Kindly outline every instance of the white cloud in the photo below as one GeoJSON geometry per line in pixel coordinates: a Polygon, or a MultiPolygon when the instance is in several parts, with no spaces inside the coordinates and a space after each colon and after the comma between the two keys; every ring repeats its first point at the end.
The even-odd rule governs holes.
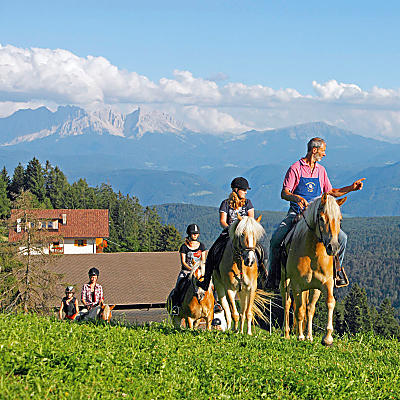
{"type": "Polygon", "coordinates": [[[202,108],[195,106],[185,106],[183,112],[186,118],[185,119],[185,123],[187,127],[195,131],[214,133],[222,133],[226,132],[237,133],[241,133],[251,128],[237,121],[230,115],[212,108],[202,108]]]}
{"type": "Polygon", "coordinates": [[[304,95],[293,88],[274,89],[263,85],[248,85],[238,82],[222,82],[227,77],[220,73],[216,79],[196,77],[189,71],[174,70],[172,77],[163,77],[157,83],[138,73],[120,69],[103,57],[80,57],[66,50],[34,48],[24,49],[8,45],[0,47],[0,116],[8,115],[17,109],[44,105],[54,107],[59,104],[73,104],[92,109],[104,105],[116,107],[123,110],[132,109],[134,105],[144,105],[162,111],[174,111],[175,115],[194,130],[212,133],[231,132],[235,133],[250,129],[276,128],[305,122],[321,120],[332,123],[364,135],[385,137],[400,142],[400,89],[374,87],[368,91],[353,83],[344,83],[333,80],[325,82],[311,82],[316,95],[304,95]]]}

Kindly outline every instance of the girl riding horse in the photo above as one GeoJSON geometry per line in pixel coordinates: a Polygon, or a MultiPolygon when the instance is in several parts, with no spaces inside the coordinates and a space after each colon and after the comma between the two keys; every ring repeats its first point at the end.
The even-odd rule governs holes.
{"type": "Polygon", "coordinates": [[[205,248],[204,244],[198,241],[200,230],[197,224],[190,224],[186,230],[187,236],[184,243],[181,246],[179,252],[180,253],[181,269],[178,275],[177,281],[172,293],[172,300],[173,306],[171,312],[172,315],[178,315],[180,311],[182,293],[182,288],[187,277],[192,270],[193,266],[200,262],[205,263],[205,248]]]}
{"type": "MultiPolygon", "coordinates": [[[[228,199],[223,200],[219,208],[220,220],[220,224],[223,229],[223,231],[209,250],[206,261],[204,281],[198,284],[202,289],[207,290],[214,270],[217,269],[221,260],[223,252],[229,239],[229,234],[228,229],[238,218],[238,216],[242,217],[246,216],[254,218],[254,208],[251,200],[246,198],[247,191],[251,189],[247,180],[243,177],[237,177],[232,180],[231,185],[232,191],[230,194],[228,199]]],[[[262,257],[263,251],[260,245],[256,251],[260,254],[259,259],[258,266],[263,269],[262,257]]]]}

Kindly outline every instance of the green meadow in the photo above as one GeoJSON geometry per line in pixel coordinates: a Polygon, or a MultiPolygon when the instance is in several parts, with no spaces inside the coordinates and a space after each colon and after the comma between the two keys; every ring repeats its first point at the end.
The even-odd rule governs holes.
{"type": "Polygon", "coordinates": [[[400,346],[398,341],[379,338],[371,335],[361,335],[345,338],[336,338],[332,348],[325,348],[320,343],[321,337],[315,337],[315,343],[299,342],[293,337],[290,341],[283,340],[278,330],[272,334],[258,329],[253,337],[243,336],[232,332],[228,333],[181,330],[176,330],[167,324],[152,324],[144,327],[126,324],[78,324],[35,315],[10,315],[0,314],[0,399],[233,399],[398,399],[400,395],[400,346]]]}

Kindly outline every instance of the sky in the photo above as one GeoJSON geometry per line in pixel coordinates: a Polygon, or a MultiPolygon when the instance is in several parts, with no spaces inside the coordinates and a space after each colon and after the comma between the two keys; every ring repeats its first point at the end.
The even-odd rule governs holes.
{"type": "Polygon", "coordinates": [[[226,132],[238,133],[251,129],[271,129],[313,121],[324,121],[362,135],[400,143],[400,87],[399,76],[400,56],[399,33],[400,2],[346,1],[235,0],[105,1],[93,0],[60,2],[38,1],[0,2],[0,116],[5,117],[20,108],[33,108],[44,105],[54,109],[59,105],[74,104],[89,109],[108,107],[127,113],[140,106],[170,113],[190,129],[215,134],[226,132]]]}

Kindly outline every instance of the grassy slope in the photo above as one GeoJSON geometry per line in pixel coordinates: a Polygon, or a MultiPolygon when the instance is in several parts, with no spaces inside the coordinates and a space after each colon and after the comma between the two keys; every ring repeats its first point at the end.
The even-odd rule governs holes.
{"type": "Polygon", "coordinates": [[[170,399],[183,398],[206,399],[210,398],[273,399],[380,399],[397,398],[400,388],[398,364],[400,344],[396,341],[360,336],[356,338],[337,340],[332,348],[325,348],[317,342],[313,344],[293,340],[285,341],[277,333],[270,336],[265,331],[258,331],[254,337],[243,336],[232,333],[177,331],[166,325],[154,325],[150,327],[88,325],[63,322],[35,316],[6,316],[0,314],[0,398],[37,399],[55,398],[60,399],[130,398],[145,399],[166,398],[170,399]]]}

